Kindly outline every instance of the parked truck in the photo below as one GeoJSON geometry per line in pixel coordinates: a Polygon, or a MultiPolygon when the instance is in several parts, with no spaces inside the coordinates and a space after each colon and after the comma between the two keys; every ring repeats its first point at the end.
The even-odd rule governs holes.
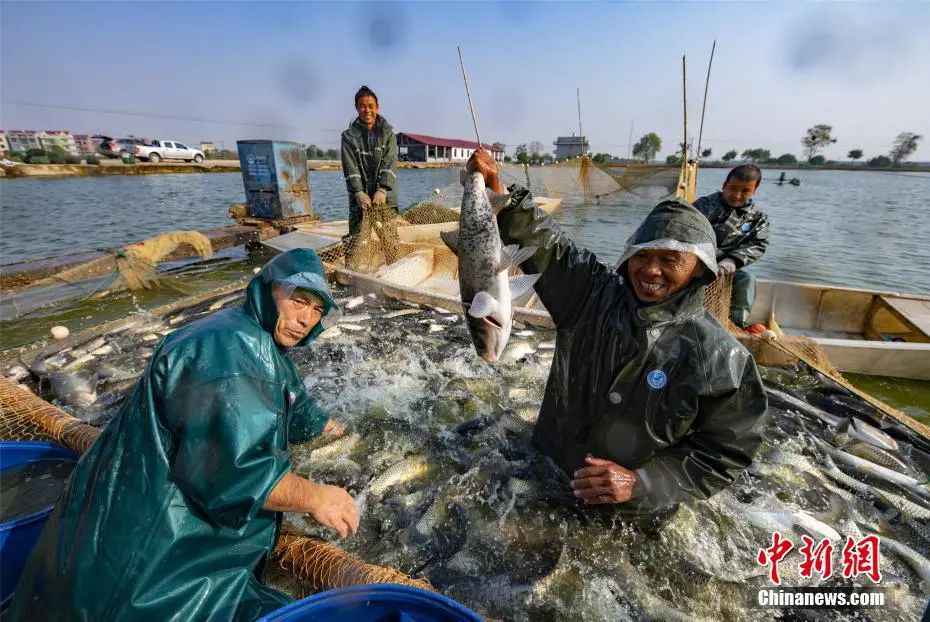
{"type": "Polygon", "coordinates": [[[154,163],[170,159],[183,160],[188,162],[192,161],[200,164],[204,159],[204,155],[202,151],[188,147],[182,143],[176,141],[154,140],[150,144],[144,145],[137,145],[135,148],[135,154],[136,158],[154,163]]]}

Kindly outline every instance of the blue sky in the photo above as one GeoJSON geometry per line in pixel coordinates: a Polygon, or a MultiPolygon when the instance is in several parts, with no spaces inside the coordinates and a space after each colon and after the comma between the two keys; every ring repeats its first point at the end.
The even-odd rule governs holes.
{"type": "Polygon", "coordinates": [[[802,152],[799,140],[807,126],[830,122],[839,141],[825,155],[840,159],[852,148],[862,148],[868,156],[887,152],[894,137],[904,130],[927,136],[914,159],[930,161],[930,41],[923,31],[930,20],[930,3],[863,4],[783,3],[209,3],[2,3],[1,126],[8,129],[32,128],[156,136],[187,141],[212,140],[231,146],[237,138],[281,138],[335,148],[341,130],[353,119],[352,94],[363,82],[378,92],[384,116],[399,130],[468,139],[472,131],[457,63],[456,44],[462,44],[480,119],[482,139],[515,144],[538,140],[549,147],[556,136],[577,131],[575,88],[581,88],[584,128],[595,150],[625,155],[632,121],[635,137],[654,130],[663,138],[663,154],[672,152],[682,133],[680,55],[688,56],[689,133],[696,136],[706,63],[713,39],[718,41],[703,141],[719,155],[731,148],[768,147],[774,154],[802,152]],[[178,118],[108,114],[104,110],[132,111],[178,118]],[[48,104],[97,112],[31,107],[22,103],[48,104]]]}

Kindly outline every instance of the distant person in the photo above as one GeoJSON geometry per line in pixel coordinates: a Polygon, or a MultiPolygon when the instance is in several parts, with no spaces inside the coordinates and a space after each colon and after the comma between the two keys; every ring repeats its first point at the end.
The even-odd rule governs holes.
{"type": "Polygon", "coordinates": [[[715,231],[717,246],[717,261],[721,274],[734,274],[730,316],[735,325],[753,332],[761,332],[762,325],[749,326],[750,313],[755,297],[755,276],[746,268],[762,257],[769,243],[769,223],[767,217],[753,202],[753,197],[762,180],[761,170],[756,165],[749,164],[736,167],[729,172],[720,191],[696,200],[694,206],[709,219],[715,231]]]}
{"type": "Polygon", "coordinates": [[[393,128],[379,113],[379,104],[377,96],[368,86],[361,86],[355,95],[355,105],[358,116],[342,134],[341,157],[343,170],[349,196],[349,234],[354,235],[359,234],[363,211],[373,208],[381,210],[388,209],[397,215],[397,186],[396,165],[398,148],[393,128]]]}

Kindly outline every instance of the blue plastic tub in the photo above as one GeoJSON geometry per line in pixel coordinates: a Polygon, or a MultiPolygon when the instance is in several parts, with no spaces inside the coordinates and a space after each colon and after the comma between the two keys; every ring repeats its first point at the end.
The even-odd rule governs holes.
{"type": "Polygon", "coordinates": [[[315,621],[338,622],[480,622],[482,618],[466,607],[447,597],[417,588],[392,584],[378,584],[356,586],[323,592],[294,603],[265,616],[258,622],[304,622],[315,621]]]}
{"type": "MultiPolygon", "coordinates": [[[[49,506],[33,513],[0,524],[0,608],[6,607],[12,595],[29,554],[34,546],[53,507],[49,506]]],[[[39,442],[22,442],[0,441],[0,470],[42,460],[56,460],[77,461],[78,457],[74,452],[55,444],[39,442]]]]}

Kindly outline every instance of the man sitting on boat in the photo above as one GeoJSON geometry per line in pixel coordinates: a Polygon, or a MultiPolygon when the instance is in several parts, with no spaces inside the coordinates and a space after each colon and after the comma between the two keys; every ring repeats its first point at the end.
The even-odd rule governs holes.
{"type": "MultiPolygon", "coordinates": [[[[656,206],[631,237],[616,269],[611,269],[586,250],[577,248],[547,214],[535,208],[529,190],[511,185],[508,195],[493,197],[503,243],[539,249],[521,266],[527,274],[542,274],[533,287],[557,326],[556,350],[533,439],[537,446],[571,476],[573,494],[587,505],[613,504],[618,511],[636,520],[669,514],[682,501],[707,498],[728,486],[748,466],[761,441],[760,428],[768,403],[752,356],[703,308],[704,287],[717,277],[715,233],[707,219],[687,202],[665,201],[656,206]]],[[[482,172],[491,191],[502,192],[495,163],[483,150],[469,159],[468,170],[482,172]]]]}
{"type": "Polygon", "coordinates": [[[342,134],[341,156],[343,172],[349,195],[349,235],[357,235],[360,231],[363,211],[377,211],[380,219],[387,220],[397,215],[397,186],[396,165],[398,148],[393,128],[379,113],[378,97],[369,87],[363,86],[355,93],[355,105],[358,116],[342,134]]]}
{"type": "MultiPolygon", "coordinates": [[[[755,276],[745,268],[762,257],[768,245],[769,225],[767,217],[753,202],[752,198],[759,186],[762,178],[761,170],[756,165],[749,164],[736,167],[729,172],[720,191],[697,199],[693,205],[706,216],[714,228],[717,244],[717,260],[720,271],[726,274],[734,274],[731,304],[731,320],[740,327],[749,328],[749,316],[755,297],[755,276]]],[[[752,332],[762,332],[764,325],[752,326],[752,332]]]]}
{"type": "Polygon", "coordinates": [[[342,488],[312,482],[292,472],[287,444],[304,442],[335,425],[308,394],[296,368],[286,355],[287,348],[309,344],[322,330],[320,319],[337,310],[324,278],[321,263],[313,251],[298,249],[277,256],[249,283],[243,307],[223,310],[178,330],[161,341],[131,397],[77,465],[26,566],[15,593],[10,620],[253,620],[288,603],[290,598],[258,582],[264,560],[274,546],[283,511],[304,512],[344,537],[358,529],[358,514],[352,497],[342,488]]]}

